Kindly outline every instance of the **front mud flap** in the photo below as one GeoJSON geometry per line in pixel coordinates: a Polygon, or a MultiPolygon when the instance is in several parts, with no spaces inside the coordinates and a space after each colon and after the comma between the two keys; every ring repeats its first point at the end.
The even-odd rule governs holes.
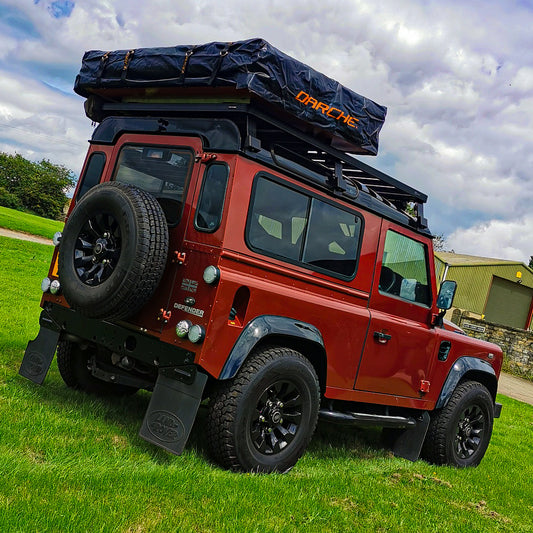
{"type": "Polygon", "coordinates": [[[392,449],[395,456],[404,458],[410,461],[416,461],[419,457],[429,427],[430,419],[430,414],[425,410],[422,415],[416,420],[417,424],[414,428],[407,428],[398,432],[398,434],[393,444],[392,449]]]}
{"type": "Polygon", "coordinates": [[[19,374],[40,385],[42,384],[47,374],[54,356],[59,338],[60,332],[41,327],[36,338],[28,343],[19,371],[19,374]]]}
{"type": "Polygon", "coordinates": [[[169,376],[170,372],[161,370],[158,376],[139,434],[144,439],[176,455],[180,455],[184,448],[195,420],[207,379],[207,375],[194,371],[192,379],[184,381],[169,376]]]}

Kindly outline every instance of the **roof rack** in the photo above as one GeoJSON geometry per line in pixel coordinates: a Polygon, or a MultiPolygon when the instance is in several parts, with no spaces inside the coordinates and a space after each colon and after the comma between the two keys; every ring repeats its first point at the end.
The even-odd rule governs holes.
{"type": "Polygon", "coordinates": [[[410,204],[414,209],[415,226],[421,229],[428,228],[423,213],[423,205],[427,200],[427,195],[366,164],[348,153],[337,149],[329,144],[329,139],[321,139],[321,131],[315,131],[311,134],[295,127],[250,103],[216,103],[144,102],[112,102],[100,100],[91,102],[91,106],[98,105],[101,116],[131,115],[157,117],[163,116],[198,117],[220,117],[231,118],[240,128],[243,141],[243,149],[254,151],[267,150],[275,156],[280,156],[327,177],[327,183],[331,189],[341,192],[354,187],[369,194],[390,207],[403,213],[410,204]]]}

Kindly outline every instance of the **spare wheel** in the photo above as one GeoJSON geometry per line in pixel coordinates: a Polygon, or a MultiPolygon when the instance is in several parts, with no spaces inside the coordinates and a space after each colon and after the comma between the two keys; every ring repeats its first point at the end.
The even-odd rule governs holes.
{"type": "Polygon", "coordinates": [[[165,268],[168,250],[168,229],[163,211],[155,198],[148,193],[133,186],[115,182],[107,182],[95,186],[83,196],[72,212],[65,226],[59,250],[58,271],[63,293],[70,306],[90,318],[123,319],[132,315],[142,307],[153,294],[159,283],[165,268]]]}

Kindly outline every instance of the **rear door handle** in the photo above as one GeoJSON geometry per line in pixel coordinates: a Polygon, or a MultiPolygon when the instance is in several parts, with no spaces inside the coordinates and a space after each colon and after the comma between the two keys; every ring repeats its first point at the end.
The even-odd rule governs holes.
{"type": "Polygon", "coordinates": [[[376,339],[379,343],[384,344],[385,344],[392,338],[391,335],[382,332],[376,331],[373,334],[374,339],[376,339]]]}

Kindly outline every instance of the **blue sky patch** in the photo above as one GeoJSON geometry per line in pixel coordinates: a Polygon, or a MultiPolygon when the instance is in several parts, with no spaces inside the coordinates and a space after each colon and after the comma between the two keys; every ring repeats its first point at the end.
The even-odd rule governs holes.
{"type": "MultiPolygon", "coordinates": [[[[51,2],[47,9],[52,16],[57,19],[66,17],[70,16],[75,6],[75,2],[71,0],[56,0],[51,2]]],[[[42,0],[34,0],[35,5],[39,4],[42,0]]]]}
{"type": "Polygon", "coordinates": [[[0,31],[5,35],[18,39],[39,39],[41,36],[33,24],[22,11],[14,7],[2,5],[0,3],[0,31]]]}

